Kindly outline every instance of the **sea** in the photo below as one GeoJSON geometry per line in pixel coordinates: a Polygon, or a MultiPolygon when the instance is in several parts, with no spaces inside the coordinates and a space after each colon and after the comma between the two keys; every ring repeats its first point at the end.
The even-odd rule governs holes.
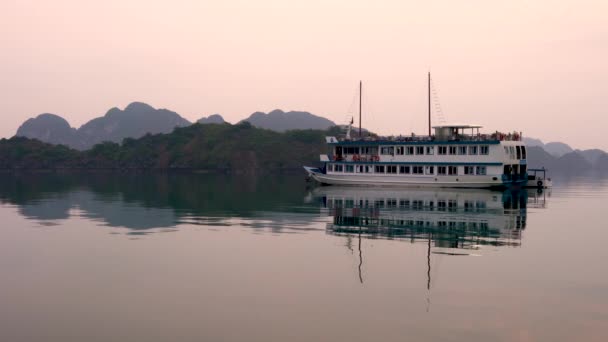
{"type": "Polygon", "coordinates": [[[306,180],[304,174],[276,176],[222,175],[217,174],[93,173],[83,174],[37,173],[29,174],[2,174],[0,185],[0,341],[148,341],[608,341],[608,247],[608,178],[593,176],[555,177],[553,189],[512,189],[501,191],[466,189],[399,189],[391,188],[318,186],[306,180]]]}

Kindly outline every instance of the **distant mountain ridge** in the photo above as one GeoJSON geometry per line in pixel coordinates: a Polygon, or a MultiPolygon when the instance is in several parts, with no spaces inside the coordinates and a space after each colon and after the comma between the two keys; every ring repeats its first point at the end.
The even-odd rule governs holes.
{"type": "MultiPolygon", "coordinates": [[[[147,134],[171,133],[176,127],[184,127],[193,124],[175,112],[165,109],[157,109],[147,104],[140,102],[133,102],[122,110],[116,107],[112,108],[103,116],[92,119],[77,129],[70,126],[67,120],[57,115],[46,113],[27,120],[17,129],[16,136],[37,139],[43,142],[54,144],[62,144],[78,150],[84,150],[89,149],[95,145],[105,141],[120,143],[126,138],[139,138],[147,134]]],[[[335,126],[333,122],[325,118],[301,111],[293,111],[287,112],[277,109],[267,114],[262,112],[256,112],[240,122],[246,121],[256,127],[281,132],[296,129],[325,129],[335,126]]],[[[220,114],[214,114],[197,120],[197,124],[222,124],[226,122],[220,114]]]]}
{"type": "Polygon", "coordinates": [[[198,120],[197,119],[197,123],[204,124],[221,124],[226,123],[226,122],[220,114],[213,114],[208,117],[204,117],[198,120]]]}
{"type": "Polygon", "coordinates": [[[80,150],[88,149],[97,144],[105,141],[120,142],[125,138],[139,138],[146,134],[169,133],[176,127],[182,127],[191,125],[191,123],[176,113],[165,109],[156,109],[144,103],[134,101],[122,110],[115,107],[110,109],[104,116],[93,119],[83,125],[79,129],[72,128],[66,120],[57,115],[51,114],[42,114],[26,121],[18,128],[16,136],[32,138],[54,144],[62,144],[80,150]]]}
{"type": "Polygon", "coordinates": [[[307,112],[297,111],[291,111],[287,112],[277,109],[268,113],[258,112],[253,113],[246,119],[242,120],[250,123],[255,127],[267,129],[279,132],[296,129],[315,129],[324,130],[337,125],[334,122],[322,117],[307,112]]]}
{"type": "Polygon", "coordinates": [[[597,149],[589,150],[576,150],[565,154],[559,157],[554,156],[548,152],[541,146],[528,146],[527,150],[528,152],[527,159],[529,168],[540,168],[544,167],[552,172],[573,174],[578,173],[584,173],[590,171],[608,172],[608,153],[597,149]]]}
{"type": "Polygon", "coordinates": [[[588,171],[595,171],[608,172],[608,153],[600,149],[576,150],[572,148],[567,144],[560,142],[543,143],[541,140],[533,138],[523,138],[528,148],[528,162],[530,168],[537,168],[544,167],[555,172],[566,173],[582,173],[588,171]]]}
{"type": "Polygon", "coordinates": [[[527,146],[537,146],[541,147],[546,151],[552,155],[556,157],[560,157],[575,150],[567,144],[562,142],[550,142],[545,144],[539,139],[532,138],[528,138],[524,137],[524,141],[527,146]]]}
{"type": "Polygon", "coordinates": [[[31,118],[25,121],[18,129],[16,135],[36,139],[45,142],[64,145],[79,149],[81,148],[81,142],[76,138],[77,134],[77,130],[71,127],[69,123],[63,118],[57,115],[48,113],[38,115],[36,118],[31,118]]]}

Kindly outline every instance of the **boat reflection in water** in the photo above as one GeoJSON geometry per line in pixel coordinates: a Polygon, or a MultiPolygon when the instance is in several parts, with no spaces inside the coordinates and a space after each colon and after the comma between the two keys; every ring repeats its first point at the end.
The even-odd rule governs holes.
{"type": "MultiPolygon", "coordinates": [[[[503,192],[480,190],[431,189],[391,190],[367,188],[344,188],[329,187],[315,189],[315,195],[321,199],[325,211],[334,219],[327,225],[327,233],[334,235],[357,235],[365,238],[404,239],[412,242],[431,240],[435,248],[462,249],[477,249],[482,245],[499,246],[517,246],[521,244],[522,232],[526,227],[526,215],[529,196],[527,190],[515,190],[503,192]]],[[[542,202],[535,193],[537,203],[542,202]]]]}
{"type": "MultiPolygon", "coordinates": [[[[360,283],[365,282],[362,268],[364,261],[361,239],[386,239],[425,243],[427,247],[426,257],[427,271],[426,290],[431,291],[431,254],[450,255],[476,255],[476,251],[485,246],[500,247],[517,247],[521,245],[522,234],[526,227],[528,204],[535,208],[545,208],[547,194],[541,190],[528,192],[524,189],[501,192],[476,189],[413,189],[391,190],[376,188],[332,187],[314,189],[313,196],[322,203],[322,211],[333,218],[326,228],[327,233],[336,236],[343,236],[348,239],[347,246],[352,246],[354,238],[358,239],[358,276],[360,283]]],[[[430,296],[426,299],[430,306],[430,296]]]]}

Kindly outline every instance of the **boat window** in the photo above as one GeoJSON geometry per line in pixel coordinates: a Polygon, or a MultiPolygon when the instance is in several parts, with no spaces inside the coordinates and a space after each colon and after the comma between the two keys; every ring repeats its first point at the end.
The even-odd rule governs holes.
{"type": "Polygon", "coordinates": [[[438,171],[438,175],[446,175],[447,173],[447,168],[444,166],[438,166],[437,171],[438,171]]]}
{"type": "Polygon", "coordinates": [[[522,159],[526,159],[526,146],[521,146],[522,155],[522,159]]]}
{"type": "Polygon", "coordinates": [[[352,165],[346,165],[345,168],[345,172],[352,173],[354,172],[354,166],[352,165]]]}
{"type": "Polygon", "coordinates": [[[447,146],[439,146],[438,149],[438,154],[441,155],[446,155],[447,153],[447,146]]]}
{"type": "Polygon", "coordinates": [[[456,146],[449,146],[449,154],[452,155],[456,155],[456,146]]]}
{"type": "Polygon", "coordinates": [[[423,174],[423,167],[421,166],[413,166],[412,168],[413,174],[423,174]]]}
{"type": "MultiPolygon", "coordinates": [[[[438,200],[437,207],[438,207],[440,211],[445,211],[445,209],[447,206],[447,204],[445,200],[438,200]]],[[[439,226],[441,222],[438,222],[439,226]]]]}
{"type": "Polygon", "coordinates": [[[412,146],[407,146],[405,151],[406,153],[404,154],[409,155],[413,155],[414,153],[414,147],[412,146]]]}
{"type": "Polygon", "coordinates": [[[488,155],[489,153],[489,146],[485,145],[481,145],[483,146],[480,146],[480,154],[484,155],[488,155]]]}
{"type": "Polygon", "coordinates": [[[369,165],[366,165],[365,168],[365,173],[369,173],[373,172],[372,166],[371,168],[369,165]]]}
{"type": "Polygon", "coordinates": [[[394,147],[392,146],[387,146],[385,147],[381,147],[380,151],[382,155],[394,155],[394,147]]]}
{"type": "Polygon", "coordinates": [[[386,169],[387,173],[392,174],[396,174],[397,172],[397,166],[395,165],[388,165],[386,169]]]}
{"type": "Polygon", "coordinates": [[[425,169],[425,174],[430,175],[434,175],[434,166],[426,166],[425,169]]]}
{"type": "Polygon", "coordinates": [[[464,169],[464,174],[467,175],[473,175],[474,173],[474,167],[472,166],[465,166],[464,169]]]}
{"type": "Polygon", "coordinates": [[[342,172],[343,170],[343,165],[339,164],[336,164],[334,167],[334,171],[337,172],[342,172]]]}
{"type": "MultiPolygon", "coordinates": [[[[449,200],[448,201],[448,210],[451,211],[455,211],[457,207],[457,200],[451,199],[449,200]]],[[[450,222],[450,226],[452,223],[454,222],[450,222]]]]}
{"type": "Polygon", "coordinates": [[[474,209],[474,202],[467,200],[465,200],[464,205],[464,211],[473,211],[474,209]]]}
{"type": "Polygon", "coordinates": [[[419,155],[423,155],[424,153],[424,146],[417,146],[416,149],[416,154],[419,155]]]}
{"type": "Polygon", "coordinates": [[[333,164],[328,164],[327,167],[327,171],[332,172],[333,170],[333,164]]]}
{"type": "Polygon", "coordinates": [[[458,167],[456,166],[448,166],[448,174],[451,175],[458,175],[458,167]]]}
{"type": "Polygon", "coordinates": [[[356,167],[356,171],[359,173],[363,173],[364,171],[364,166],[362,165],[357,165],[356,167]]]}
{"type": "Polygon", "coordinates": [[[410,166],[400,166],[400,168],[399,173],[404,174],[410,174],[410,166]]]}
{"type": "Polygon", "coordinates": [[[517,159],[521,159],[521,148],[518,144],[518,146],[516,146],[516,151],[517,159]]]}
{"type": "Polygon", "coordinates": [[[404,153],[404,146],[397,146],[396,149],[396,154],[399,155],[403,155],[404,153]]]}
{"type": "Polygon", "coordinates": [[[486,175],[486,171],[487,172],[486,166],[477,166],[476,169],[476,174],[479,175],[486,175]]]}
{"type": "Polygon", "coordinates": [[[359,154],[359,147],[344,147],[344,154],[359,154]]]}
{"type": "Polygon", "coordinates": [[[375,173],[384,173],[385,167],[384,169],[384,165],[376,165],[375,168],[375,173]]]}
{"type": "Polygon", "coordinates": [[[469,146],[469,154],[472,155],[477,155],[478,153],[478,146],[469,146]]]}
{"type": "Polygon", "coordinates": [[[426,149],[426,154],[429,155],[433,155],[434,153],[434,146],[427,146],[426,149]]]}
{"type": "Polygon", "coordinates": [[[461,155],[466,155],[467,153],[467,146],[459,146],[458,149],[458,154],[461,155]]]}
{"type": "Polygon", "coordinates": [[[504,146],[504,150],[506,155],[509,155],[509,148],[506,146],[504,146]]]}
{"type": "Polygon", "coordinates": [[[513,146],[509,146],[510,156],[511,159],[515,159],[515,150],[513,146]]]}

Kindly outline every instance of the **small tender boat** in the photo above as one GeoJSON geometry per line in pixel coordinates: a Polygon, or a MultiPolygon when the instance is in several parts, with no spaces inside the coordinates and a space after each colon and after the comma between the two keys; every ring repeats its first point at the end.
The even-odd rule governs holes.
{"type": "Polygon", "coordinates": [[[551,178],[546,177],[546,171],[545,167],[540,169],[528,169],[528,180],[525,187],[532,188],[552,188],[552,182],[551,178]]]}

